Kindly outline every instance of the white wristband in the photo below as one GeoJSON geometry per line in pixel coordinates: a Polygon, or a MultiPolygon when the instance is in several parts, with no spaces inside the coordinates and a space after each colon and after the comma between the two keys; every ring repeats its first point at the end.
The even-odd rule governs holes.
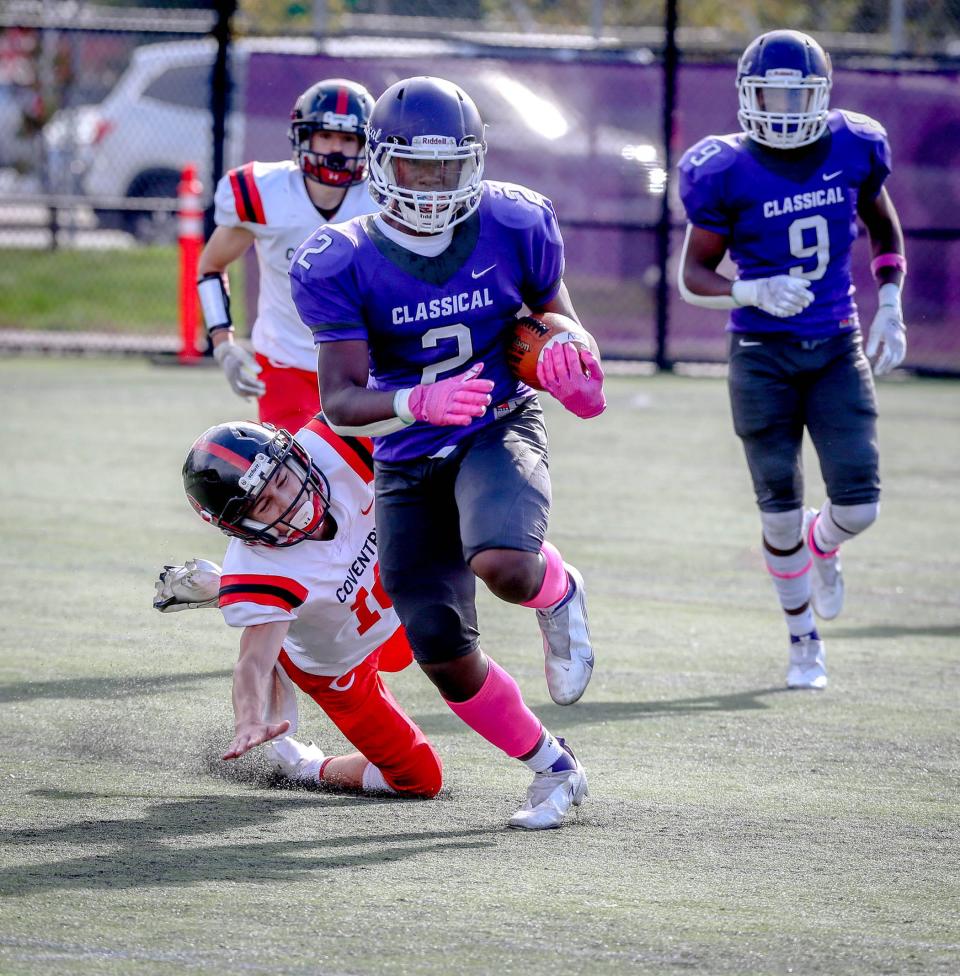
{"type": "Polygon", "coordinates": [[[413,391],[413,387],[396,391],[393,401],[394,412],[403,423],[408,426],[414,423],[416,419],[410,410],[408,404],[409,398],[413,391]]]}
{"type": "Polygon", "coordinates": [[[758,298],[757,291],[758,286],[756,280],[752,280],[746,281],[738,279],[733,282],[731,288],[731,295],[737,306],[753,306],[757,305],[758,298]]]}
{"type": "Polygon", "coordinates": [[[220,329],[233,327],[229,309],[230,299],[225,286],[223,276],[219,274],[206,274],[198,281],[197,288],[202,312],[207,330],[211,332],[220,329]]]}
{"type": "Polygon", "coordinates": [[[901,305],[901,285],[894,283],[885,283],[879,287],[878,291],[879,307],[893,307],[900,311],[901,305]]]}

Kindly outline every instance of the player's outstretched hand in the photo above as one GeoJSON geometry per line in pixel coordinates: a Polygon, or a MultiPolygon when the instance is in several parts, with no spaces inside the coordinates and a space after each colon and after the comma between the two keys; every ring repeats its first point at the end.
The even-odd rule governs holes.
{"type": "Polygon", "coordinates": [[[290,729],[290,722],[286,720],[276,724],[268,724],[261,721],[250,721],[237,724],[234,737],[227,750],[222,756],[222,760],[231,760],[240,757],[251,749],[277,737],[284,735],[290,729]]]}
{"type": "Polygon", "coordinates": [[[899,365],[905,357],[907,345],[905,328],[900,305],[880,305],[871,325],[865,351],[873,366],[873,373],[878,376],[886,374],[899,365]]]}
{"type": "Polygon", "coordinates": [[[218,606],[219,592],[222,569],[218,564],[204,559],[189,560],[183,565],[165,565],[155,584],[154,608],[164,613],[175,612],[183,610],[218,606]]]}
{"type": "Polygon", "coordinates": [[[604,374],[600,364],[588,349],[575,342],[563,342],[545,348],[537,365],[537,376],[546,391],[562,403],[565,408],[583,420],[597,416],[605,410],[606,402],[602,387],[604,374]]]}
{"type": "Polygon", "coordinates": [[[225,341],[214,347],[213,356],[222,369],[231,387],[237,395],[245,398],[262,396],[266,388],[264,383],[258,377],[261,367],[245,348],[232,341],[225,341]]]}
{"type": "Polygon", "coordinates": [[[773,277],[748,280],[736,280],[731,289],[734,300],[741,306],[752,305],[778,318],[788,318],[802,311],[812,302],[814,297],[809,281],[805,278],[788,275],[778,275],[773,277]]]}
{"type": "Polygon", "coordinates": [[[414,419],[437,425],[467,426],[474,418],[482,417],[491,401],[490,394],[494,387],[493,381],[478,378],[484,363],[477,363],[460,375],[430,384],[422,384],[410,389],[406,407],[414,419]]]}

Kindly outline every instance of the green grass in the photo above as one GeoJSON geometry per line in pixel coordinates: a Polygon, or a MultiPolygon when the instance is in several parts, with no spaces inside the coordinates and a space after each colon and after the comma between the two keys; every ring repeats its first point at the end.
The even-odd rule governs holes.
{"type": "MultiPolygon", "coordinates": [[[[177,334],[179,327],[179,256],[176,247],[149,247],[124,250],[59,250],[55,252],[32,250],[4,250],[0,262],[0,327],[33,330],[96,331],[156,335],[177,334]]],[[[235,296],[243,295],[243,262],[237,262],[231,269],[231,287],[235,296]]],[[[243,300],[232,302],[232,310],[239,329],[243,328],[243,300]]]]}
{"type": "MultiPolygon", "coordinates": [[[[0,394],[7,450],[2,492],[3,627],[0,666],[0,972],[7,974],[537,974],[554,972],[753,974],[952,974],[960,971],[958,757],[960,456],[956,450],[960,405],[956,384],[914,381],[881,384],[884,517],[845,551],[849,608],[824,627],[832,685],[823,693],[785,693],[786,636],[758,550],[759,529],[740,447],[731,431],[723,382],[667,377],[610,379],[610,410],[595,422],[578,422],[549,402],[555,500],[551,537],[586,576],[599,667],[584,701],[566,710],[548,703],[538,633],[530,612],[480,596],[483,646],[514,673],[538,715],[575,745],[590,773],[591,793],[577,821],[547,835],[516,835],[502,826],[523,794],[528,775],[456,722],[415,667],[390,678],[391,686],[441,750],[447,783],[436,802],[402,802],[268,788],[256,757],[228,769],[215,758],[231,734],[230,672],[237,641],[212,610],[161,616],[150,609],[153,576],[164,561],[222,553],[222,537],[196,520],[182,498],[178,471],[189,443],[208,423],[251,412],[210,372],[116,361],[0,360],[0,394]]],[[[330,750],[344,745],[309,702],[302,709],[304,732],[330,750]]],[[[821,500],[815,463],[808,458],[811,503],[821,500]]]]}

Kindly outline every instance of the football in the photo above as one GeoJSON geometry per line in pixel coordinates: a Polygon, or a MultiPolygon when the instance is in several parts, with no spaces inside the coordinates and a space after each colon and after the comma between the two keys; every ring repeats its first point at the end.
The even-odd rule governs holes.
{"type": "Polygon", "coordinates": [[[536,369],[541,355],[546,348],[560,342],[577,341],[586,347],[587,341],[581,326],[571,318],[556,312],[546,312],[519,316],[509,340],[507,351],[507,361],[514,376],[534,389],[544,389],[537,378],[536,369]]]}

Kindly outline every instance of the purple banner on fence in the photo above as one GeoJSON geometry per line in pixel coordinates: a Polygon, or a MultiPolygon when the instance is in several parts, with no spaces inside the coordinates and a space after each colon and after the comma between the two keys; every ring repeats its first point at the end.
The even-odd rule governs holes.
{"type": "MultiPolygon", "coordinates": [[[[530,185],[554,200],[568,245],[567,279],[580,314],[608,354],[649,358],[654,352],[655,291],[658,277],[652,225],[659,215],[665,179],[661,125],[662,73],[660,65],[621,61],[560,60],[533,51],[522,57],[404,56],[399,47],[396,56],[351,58],[265,53],[251,55],[246,86],[246,158],[279,159],[290,155],[286,132],[290,108],[299,92],[323,77],[347,77],[364,83],[375,96],[398,79],[427,72],[459,83],[475,100],[488,127],[487,177],[530,185]]],[[[911,273],[905,289],[904,305],[910,331],[909,364],[960,370],[960,240],[912,240],[909,233],[960,230],[960,76],[955,72],[927,74],[837,70],[832,104],[879,118],[890,134],[895,168],[888,185],[907,233],[911,273]]],[[[734,66],[687,65],[679,71],[674,156],[705,134],[737,131],[734,66]]],[[[725,357],[724,316],[685,306],[671,288],[669,358],[721,360],[725,357]]],[[[869,324],[875,306],[875,288],[869,276],[867,246],[863,240],[856,242],[856,277],[862,319],[869,324]]],[[[681,236],[675,233],[671,279],[681,236]]],[[[674,217],[682,223],[682,208],[673,200],[674,217]]]]}

